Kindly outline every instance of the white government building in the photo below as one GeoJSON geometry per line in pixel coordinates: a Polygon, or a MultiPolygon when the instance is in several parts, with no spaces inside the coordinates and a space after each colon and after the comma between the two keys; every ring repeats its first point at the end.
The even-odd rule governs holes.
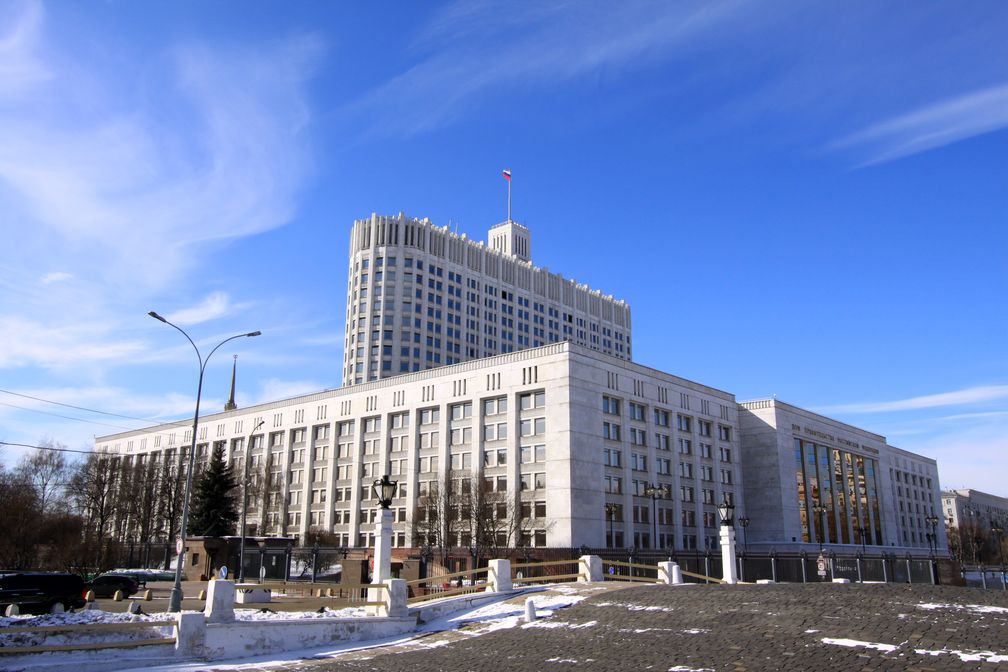
{"type": "MultiPolygon", "coordinates": [[[[196,456],[203,461],[217,444],[238,467],[246,457],[280,487],[274,496],[250,503],[250,533],[303,536],[313,527],[333,532],[345,546],[370,546],[377,506],[369,485],[385,473],[398,481],[394,545],[417,546],[413,517],[421,498],[443,477],[474,479],[486,490],[507,494],[524,520],[521,544],[537,547],[602,547],[685,550],[718,548],[716,504],[727,497],[750,522],[746,542],[780,550],[806,548],[823,537],[831,549],[854,551],[864,545],[927,553],[920,511],[941,511],[935,461],[891,447],[882,437],[771,399],[738,405],[733,394],[633,363],[629,305],[530,263],[530,230],[511,220],[490,228],[488,245],[403,214],[355,221],[351,234],[343,388],[201,416],[196,456]],[[816,503],[828,510],[818,524],[809,517],[816,503]]],[[[96,438],[96,450],[131,460],[174,458],[191,444],[188,420],[96,438]]]]}

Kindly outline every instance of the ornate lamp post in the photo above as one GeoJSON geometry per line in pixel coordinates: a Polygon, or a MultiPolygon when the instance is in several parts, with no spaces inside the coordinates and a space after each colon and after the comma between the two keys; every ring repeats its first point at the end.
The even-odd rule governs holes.
{"type": "Polygon", "coordinates": [[[246,442],[243,468],[242,489],[242,503],[240,528],[239,532],[240,538],[239,562],[238,583],[243,583],[245,580],[244,570],[245,564],[244,560],[245,556],[246,532],[247,500],[247,490],[249,478],[249,464],[251,460],[250,452],[252,445],[253,435],[264,425],[264,420],[260,419],[250,433],[246,442]]]}
{"type": "Polygon", "coordinates": [[[817,504],[813,507],[813,511],[817,524],[815,525],[816,535],[819,545],[819,554],[822,555],[823,551],[823,545],[825,533],[825,525],[824,516],[826,509],[821,505],[817,504]]]}
{"type": "Polygon", "coordinates": [[[660,485],[648,484],[644,490],[644,496],[652,498],[652,512],[653,534],[651,548],[658,549],[656,507],[656,500],[660,498],[665,500],[669,495],[669,487],[666,485],[660,485]]]}
{"type": "Polygon", "coordinates": [[[746,516],[742,516],[738,518],[738,522],[742,529],[743,535],[744,549],[744,553],[747,553],[747,534],[746,530],[750,523],[750,519],[746,516]]]}
{"type": "Polygon", "coordinates": [[[862,549],[862,555],[866,554],[866,536],[869,532],[869,528],[862,526],[858,527],[859,536],[861,541],[862,549]]]}
{"type": "Polygon", "coordinates": [[[938,550],[938,539],[936,530],[939,519],[933,514],[926,517],[925,520],[926,524],[930,527],[931,531],[929,537],[931,544],[931,552],[933,556],[938,550]]]}
{"type": "Polygon", "coordinates": [[[607,545],[612,548],[615,548],[615,541],[613,535],[613,520],[617,509],[617,505],[613,503],[605,503],[605,510],[609,524],[609,542],[607,545]]]}
{"type": "Polygon", "coordinates": [[[312,563],[311,578],[312,584],[316,582],[317,575],[319,548],[318,536],[316,536],[312,549],[312,563]]]}
{"type": "MultiPolygon", "coordinates": [[[[374,558],[374,569],[371,584],[383,584],[391,579],[391,559],[393,512],[390,508],[398,486],[397,481],[391,481],[386,473],[380,480],[374,481],[372,488],[381,508],[379,520],[376,527],[374,558]]],[[[379,601],[381,594],[377,591],[368,591],[375,593],[368,601],[379,601]]]]}
{"type": "MultiPolygon", "coordinates": [[[[189,509],[193,478],[200,402],[203,378],[206,365],[216,350],[229,341],[243,337],[255,337],[261,335],[260,331],[251,332],[234,335],[222,341],[215,346],[204,359],[195,343],[185,331],[154,311],[149,311],[148,315],[174,328],[185,336],[195,350],[199,363],[199,375],[189,457],[180,526],[180,543],[181,549],[176,566],[174,583],[170,597],[169,612],[180,612],[182,597],[181,579],[185,548],[184,544],[187,532],[189,509]]],[[[180,459],[183,454],[180,450],[180,459]]]]}
{"type": "Polygon", "coordinates": [[[726,493],[722,502],[716,507],[721,521],[720,534],[722,557],[723,579],[730,584],[735,584],[737,580],[737,568],[735,550],[735,534],[733,517],[734,511],[734,506],[729,500],[726,493]]]}

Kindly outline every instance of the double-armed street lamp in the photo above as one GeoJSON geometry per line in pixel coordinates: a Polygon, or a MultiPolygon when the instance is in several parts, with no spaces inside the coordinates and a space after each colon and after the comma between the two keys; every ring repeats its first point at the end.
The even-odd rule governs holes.
{"type": "Polygon", "coordinates": [[[813,508],[813,512],[815,516],[816,524],[814,527],[818,539],[820,556],[822,555],[825,532],[825,523],[824,516],[826,512],[826,508],[820,504],[816,504],[813,508]]]}
{"type": "Polygon", "coordinates": [[[657,528],[656,507],[656,499],[667,499],[670,495],[670,487],[667,485],[661,485],[649,484],[645,486],[644,495],[652,499],[652,514],[653,532],[652,545],[653,550],[658,548],[657,528]]]}
{"type": "Polygon", "coordinates": [[[174,584],[170,596],[169,612],[180,612],[182,599],[181,579],[185,548],[190,500],[193,478],[201,393],[204,374],[207,363],[217,349],[229,341],[244,337],[253,337],[261,335],[260,331],[249,332],[235,335],[223,340],[214,347],[204,359],[191,337],[182,329],[154,311],[149,311],[150,316],[174,328],[185,336],[195,350],[199,363],[199,373],[196,402],[188,461],[186,484],[184,493],[182,515],[180,525],[180,550],[176,565],[174,584]]]}
{"type": "Polygon", "coordinates": [[[938,517],[933,514],[926,517],[925,520],[926,524],[930,527],[931,532],[928,536],[930,541],[932,554],[937,553],[938,547],[938,540],[936,528],[939,521],[938,517]]]}
{"type": "Polygon", "coordinates": [[[617,509],[617,504],[613,503],[605,503],[605,510],[609,524],[609,543],[606,545],[613,548],[615,547],[615,541],[613,535],[613,522],[617,509]]]}
{"type": "Polygon", "coordinates": [[[245,564],[244,562],[246,539],[247,491],[249,476],[250,453],[254,434],[264,425],[264,420],[259,419],[251,431],[246,444],[243,467],[242,494],[242,504],[240,528],[240,536],[239,565],[238,582],[243,583],[245,579],[244,568],[245,564]]]}
{"type": "Polygon", "coordinates": [[[738,522],[742,529],[744,546],[744,552],[747,553],[747,528],[750,523],[749,517],[745,516],[741,516],[738,518],[738,522]]]}

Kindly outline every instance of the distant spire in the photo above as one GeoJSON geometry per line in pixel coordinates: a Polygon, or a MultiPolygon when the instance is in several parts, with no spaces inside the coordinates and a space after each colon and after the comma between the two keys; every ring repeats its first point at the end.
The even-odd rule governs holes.
{"type": "Polygon", "coordinates": [[[236,372],[237,355],[233,355],[234,360],[230,390],[229,399],[224,408],[225,411],[235,410],[237,406],[235,402],[236,372]]]}

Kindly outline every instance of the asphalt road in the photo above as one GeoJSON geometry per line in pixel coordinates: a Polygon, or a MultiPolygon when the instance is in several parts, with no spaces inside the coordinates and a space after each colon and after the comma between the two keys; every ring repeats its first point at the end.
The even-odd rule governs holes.
{"type": "Polygon", "coordinates": [[[494,629],[475,622],[456,631],[423,636],[413,643],[350,652],[330,658],[287,662],[281,665],[257,665],[248,669],[391,672],[472,671],[637,670],[845,670],[1008,670],[1008,593],[975,589],[921,585],[741,585],[639,586],[616,590],[610,583],[607,591],[589,593],[586,599],[531,627],[494,629]]]}

